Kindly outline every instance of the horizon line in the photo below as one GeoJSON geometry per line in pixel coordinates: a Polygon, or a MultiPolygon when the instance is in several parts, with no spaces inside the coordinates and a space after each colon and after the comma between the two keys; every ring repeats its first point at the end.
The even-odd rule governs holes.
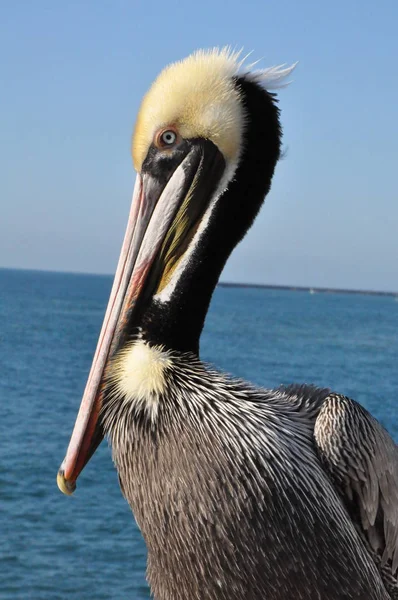
{"type": "MultiPolygon", "coordinates": [[[[389,291],[365,289],[358,289],[331,287],[304,285],[274,284],[270,283],[242,282],[223,281],[218,281],[217,285],[221,287],[234,287],[268,289],[305,292],[318,293],[351,294],[374,295],[394,297],[398,298],[398,291],[389,291]]],[[[57,271],[52,269],[29,268],[17,267],[4,267],[0,266],[0,270],[37,272],[44,273],[84,276],[101,277],[114,277],[113,273],[100,273],[90,272],[61,270],[57,271]]]]}

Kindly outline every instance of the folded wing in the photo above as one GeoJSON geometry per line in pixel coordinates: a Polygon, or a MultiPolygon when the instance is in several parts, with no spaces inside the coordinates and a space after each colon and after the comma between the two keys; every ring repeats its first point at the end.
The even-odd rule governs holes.
{"type": "Polygon", "coordinates": [[[383,427],[362,407],[354,401],[341,395],[331,394],[324,401],[316,419],[314,430],[315,441],[322,463],[336,486],[365,543],[377,562],[387,589],[394,594],[398,588],[397,582],[398,554],[398,447],[383,427]]]}

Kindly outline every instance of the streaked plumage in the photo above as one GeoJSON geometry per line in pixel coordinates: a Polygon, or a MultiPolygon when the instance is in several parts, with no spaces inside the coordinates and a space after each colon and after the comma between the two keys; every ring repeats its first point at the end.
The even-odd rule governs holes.
{"type": "Polygon", "coordinates": [[[130,504],[148,547],[148,578],[155,600],[385,600],[398,597],[398,449],[385,430],[360,405],[342,396],[306,385],[264,390],[226,376],[203,364],[198,357],[199,338],[211,295],[229,253],[250,226],[268,190],[280,152],[281,132],[275,98],[264,90],[287,75],[290,69],[273,69],[255,74],[244,71],[236,56],[224,51],[197,54],[164,70],[148,93],[139,112],[133,143],[133,157],[138,176],[130,220],[112,294],[85,395],[68,452],[59,474],[59,486],[67,493],[73,491],[77,476],[106,432],[109,437],[123,493],[130,504]],[[163,132],[172,143],[163,142],[163,132]]]}

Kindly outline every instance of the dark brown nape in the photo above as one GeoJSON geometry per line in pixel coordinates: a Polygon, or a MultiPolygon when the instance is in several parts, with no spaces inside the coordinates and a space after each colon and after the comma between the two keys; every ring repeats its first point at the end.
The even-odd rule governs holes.
{"type": "Polygon", "coordinates": [[[274,95],[264,90],[258,83],[239,76],[234,82],[241,92],[241,98],[247,117],[241,158],[233,180],[219,199],[212,215],[211,220],[194,253],[188,268],[177,285],[169,303],[158,303],[153,300],[143,315],[142,324],[143,337],[150,343],[159,344],[177,351],[199,353],[199,339],[212,295],[226,261],[233,249],[244,236],[252,224],[270,187],[275,167],[280,155],[282,133],[279,118],[279,110],[276,105],[277,100],[274,95]]]}

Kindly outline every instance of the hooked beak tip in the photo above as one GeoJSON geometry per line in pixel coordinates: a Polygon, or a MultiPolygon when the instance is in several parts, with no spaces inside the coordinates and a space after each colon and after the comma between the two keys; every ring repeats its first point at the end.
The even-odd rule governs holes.
{"type": "Polygon", "coordinates": [[[67,480],[65,477],[63,468],[61,467],[58,472],[57,475],[57,484],[60,491],[64,494],[70,496],[72,495],[76,488],[76,483],[75,481],[67,480]]]}

